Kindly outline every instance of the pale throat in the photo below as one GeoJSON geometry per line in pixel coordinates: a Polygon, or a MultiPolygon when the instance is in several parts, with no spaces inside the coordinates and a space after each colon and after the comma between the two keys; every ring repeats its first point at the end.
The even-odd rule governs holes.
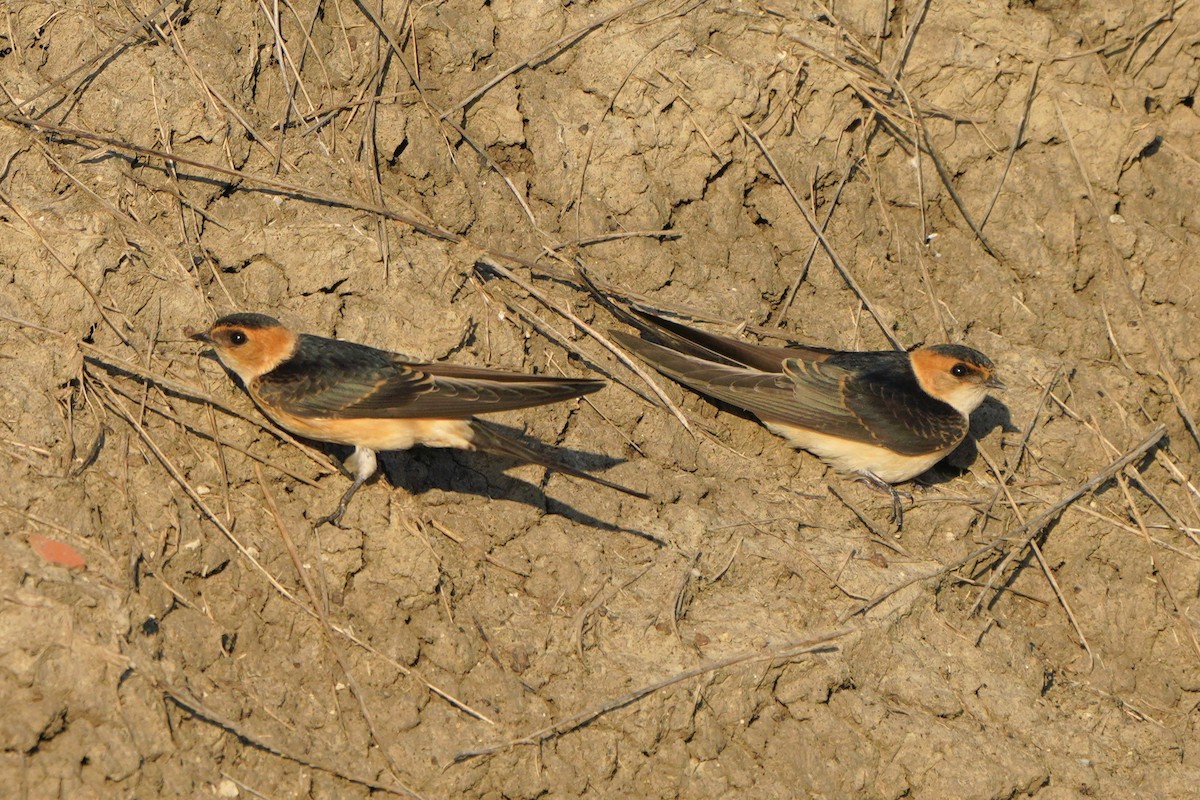
{"type": "Polygon", "coordinates": [[[924,359],[914,358],[913,370],[919,384],[928,394],[948,404],[965,416],[969,416],[983,401],[987,393],[987,387],[981,383],[962,381],[954,378],[934,364],[922,363],[924,359]]]}
{"type": "Polygon", "coordinates": [[[959,384],[952,387],[938,387],[941,389],[935,396],[953,407],[965,416],[969,416],[981,405],[987,394],[987,386],[975,384],[959,384]]]}

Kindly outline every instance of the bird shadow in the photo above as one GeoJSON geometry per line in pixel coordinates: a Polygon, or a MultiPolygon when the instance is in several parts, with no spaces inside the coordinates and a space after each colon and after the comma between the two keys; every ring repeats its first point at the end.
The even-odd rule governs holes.
{"type": "MultiPolygon", "coordinates": [[[[583,525],[605,531],[632,535],[665,547],[666,542],[654,534],[597,518],[545,492],[541,486],[503,473],[503,469],[526,462],[497,453],[417,446],[407,451],[387,451],[378,453],[380,469],[394,488],[401,488],[415,496],[434,489],[475,495],[495,500],[505,499],[523,503],[547,513],[559,515],[583,525]],[[496,462],[507,464],[497,470],[496,462]]],[[[489,423],[490,427],[522,444],[539,455],[553,450],[551,461],[565,461],[575,468],[588,472],[603,471],[626,460],[584,450],[561,447],[550,448],[515,427],[489,423]]],[[[310,444],[336,456],[339,469],[350,477],[342,463],[354,449],[350,446],[299,438],[310,444]]],[[[221,362],[212,349],[204,349],[199,355],[217,362],[242,390],[247,390],[241,379],[221,362]]],[[[582,479],[564,475],[569,481],[586,482],[582,479]]]]}
{"type": "MultiPolygon", "coordinates": [[[[498,453],[417,446],[408,451],[379,452],[380,469],[392,486],[417,496],[434,489],[478,496],[492,500],[506,500],[522,503],[546,513],[558,515],[585,526],[609,532],[632,535],[665,547],[666,542],[652,533],[599,518],[546,491],[542,485],[506,474],[504,470],[527,462],[498,453]]],[[[524,435],[520,429],[490,423],[491,427],[516,440],[540,455],[552,453],[551,461],[564,461],[575,468],[589,472],[602,471],[626,460],[585,450],[562,447],[549,447],[537,440],[524,435]]],[[[326,449],[344,458],[353,448],[324,443],[326,449]]],[[[563,473],[564,480],[577,485],[591,483],[563,473]]],[[[598,491],[616,491],[598,484],[593,484],[598,491]]],[[[553,468],[536,465],[546,472],[554,472],[553,468]]]]}

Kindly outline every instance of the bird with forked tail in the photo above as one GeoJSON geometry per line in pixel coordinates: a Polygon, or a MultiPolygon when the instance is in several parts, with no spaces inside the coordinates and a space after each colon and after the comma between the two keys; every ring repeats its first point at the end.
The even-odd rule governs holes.
{"type": "Polygon", "coordinates": [[[221,317],[206,331],[186,331],[192,338],[212,345],[220,361],[239,377],[253,400],[269,418],[286,430],[304,438],[354,446],[345,464],[355,478],[332,513],[317,520],[316,525],[339,522],[355,492],[377,471],[377,451],[407,450],[416,445],[494,452],[584,479],[645,499],[647,495],[541,455],[485,423],[473,415],[542,405],[576,398],[602,389],[606,382],[598,379],[532,375],[441,363],[418,363],[397,354],[360,344],[292,331],[270,316],[253,313],[237,313],[221,317]]]}
{"type": "Polygon", "coordinates": [[[1004,389],[992,362],[977,350],[957,344],[935,344],[904,351],[845,351],[813,346],[768,347],[702,331],[634,307],[627,310],[608,302],[621,319],[639,329],[641,336],[614,330],[615,339],[662,373],[697,392],[754,414],[768,429],[788,440],[793,446],[811,452],[841,472],[855,474],[893,496],[893,515],[900,521],[899,500],[892,485],[919,476],[953,451],[967,435],[970,415],[982,403],[989,389],[1004,389]]]}

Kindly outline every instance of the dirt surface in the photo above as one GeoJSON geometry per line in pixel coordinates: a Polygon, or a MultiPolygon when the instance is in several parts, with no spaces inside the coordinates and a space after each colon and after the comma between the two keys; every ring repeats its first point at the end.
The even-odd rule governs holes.
{"type": "Polygon", "coordinates": [[[1099,2],[671,2],[217,3],[10,2],[0,11],[0,442],[8,472],[0,487],[0,782],[9,797],[688,797],[1195,797],[1200,776],[1200,446],[1188,419],[1199,413],[1200,237],[1200,6],[1099,2]],[[1010,388],[976,412],[970,443],[914,486],[900,532],[889,521],[890,500],[794,451],[751,419],[662,381],[691,431],[596,336],[619,324],[578,282],[577,265],[618,291],[716,330],[866,349],[954,340],[988,353],[1010,388]],[[182,332],[233,310],[268,311],[296,327],[434,359],[528,371],[608,375],[613,385],[584,401],[498,416],[572,460],[654,496],[650,502],[488,455],[425,450],[387,456],[385,477],[360,491],[341,528],[311,527],[348,485],[333,466],[347,453],[279,439],[234,382],[182,332]],[[1105,468],[1149,438],[1154,443],[1123,472],[1105,468]],[[808,221],[824,224],[836,267],[808,221]]]}

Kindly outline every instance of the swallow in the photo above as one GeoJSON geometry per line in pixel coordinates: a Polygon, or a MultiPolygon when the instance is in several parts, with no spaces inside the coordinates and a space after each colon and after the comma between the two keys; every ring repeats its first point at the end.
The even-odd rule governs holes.
{"type": "Polygon", "coordinates": [[[639,328],[641,336],[613,330],[616,339],[663,374],[701,394],[752,413],[770,430],[786,439],[793,447],[811,452],[838,471],[855,475],[893,495],[893,515],[899,523],[899,499],[892,485],[919,476],[954,450],[967,435],[970,415],[982,403],[989,389],[1004,389],[992,362],[977,350],[959,344],[935,344],[904,351],[844,351],[814,346],[779,347],[760,345],[709,333],[631,307],[629,312],[616,308],[621,318],[639,328]]]}
{"type": "Polygon", "coordinates": [[[235,374],[263,413],[282,428],[307,439],[354,446],[344,465],[353,480],[334,512],[316,521],[316,525],[339,522],[355,492],[377,471],[377,451],[408,450],[416,445],[494,452],[597,483],[645,499],[644,494],[542,456],[473,417],[477,414],[536,406],[576,398],[602,389],[604,380],[532,375],[441,363],[419,363],[401,355],[360,344],[293,331],[272,317],[255,313],[238,313],[221,317],[206,331],[185,330],[189,337],[212,346],[222,364],[235,374]]]}

